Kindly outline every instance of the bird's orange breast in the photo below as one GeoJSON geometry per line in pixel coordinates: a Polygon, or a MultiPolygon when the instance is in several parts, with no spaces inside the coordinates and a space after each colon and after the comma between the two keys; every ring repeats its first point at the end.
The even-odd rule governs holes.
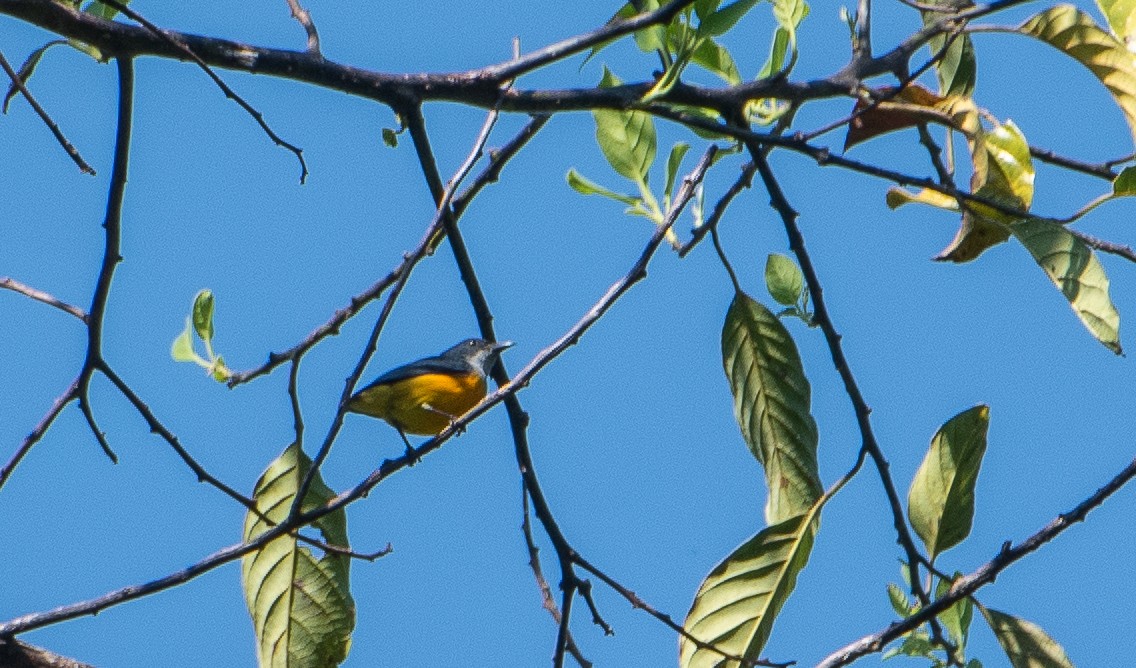
{"type": "Polygon", "coordinates": [[[407,433],[422,435],[434,435],[446,429],[452,417],[459,417],[475,405],[486,396],[487,387],[485,379],[478,374],[472,373],[426,373],[390,383],[374,385],[359,392],[348,405],[349,410],[383,419],[407,433]]]}

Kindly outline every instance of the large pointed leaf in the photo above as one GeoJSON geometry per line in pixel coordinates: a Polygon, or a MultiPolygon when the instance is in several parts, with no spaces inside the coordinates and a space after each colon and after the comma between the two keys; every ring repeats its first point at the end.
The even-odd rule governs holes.
{"type": "MultiPolygon", "coordinates": [[[[813,545],[821,502],[805,513],[766,528],[744,543],[712,570],[700,587],[684,624],[685,630],[698,639],[734,656],[757,660],[769,637],[775,620],[795,586],[797,577],[807,562],[813,545]]],[[[679,668],[737,668],[739,662],[726,660],[720,653],[708,648],[700,648],[684,635],[679,642],[679,668]]]]}
{"type": "Polygon", "coordinates": [[[1081,321],[1100,342],[1119,355],[1122,351],[1119,339],[1119,315],[1109,296],[1109,281],[1099,260],[1087,245],[1061,225],[1050,221],[1031,218],[1011,225],[1011,230],[1064,295],[1081,321]]]}
{"type": "MultiPolygon", "coordinates": [[[[973,615],[973,602],[968,596],[957,601],[944,611],[938,614],[938,618],[948,632],[951,640],[956,646],[960,652],[965,652],[969,636],[969,630],[973,615]]],[[[939,579],[936,586],[935,597],[940,598],[950,592],[953,580],[939,579]]],[[[956,572],[953,579],[957,580],[961,577],[961,573],[956,572]]]]}
{"type": "Polygon", "coordinates": [[[986,445],[986,437],[989,420],[989,408],[983,404],[965,411],[948,420],[933,437],[928,451],[912,482],[908,497],[908,514],[911,524],[926,546],[929,557],[933,560],[944,551],[961,542],[970,533],[974,511],[974,489],[986,445]]]}
{"type": "Polygon", "coordinates": [[[1059,5],[1039,13],[1019,27],[1020,32],[1037,38],[1061,50],[1089,69],[1106,87],[1122,110],[1136,141],[1136,59],[1123,43],[1111,34],[1098,27],[1091,17],[1071,5],[1059,5]]]}
{"type": "Polygon", "coordinates": [[[979,608],[1007,655],[1013,668],[1075,668],[1062,647],[1038,626],[1028,621],[979,605],[979,608]]]}
{"type": "MultiPolygon", "coordinates": [[[[615,171],[625,177],[636,182],[645,182],[647,173],[654,160],[656,152],[656,135],[652,117],[645,112],[602,109],[597,109],[592,112],[596,123],[596,138],[604,155],[615,171]]],[[[600,87],[613,87],[620,84],[620,80],[605,67],[600,87]]]]}
{"type": "MultiPolygon", "coordinates": [[[[292,536],[285,535],[274,539],[258,551],[242,558],[242,575],[246,602],[253,620],[257,641],[258,664],[262,668],[333,668],[346,659],[355,622],[355,606],[349,590],[349,557],[328,552],[318,559],[292,536]]],[[[254,497],[261,513],[274,523],[282,522],[287,516],[302,480],[312,464],[297,444],[292,444],[269,466],[256,485],[254,497]]],[[[314,524],[328,544],[347,548],[346,514],[341,510],[325,516],[314,524]]],[[[303,509],[308,510],[322,505],[336,495],[316,476],[304,500],[303,509]]],[[[271,527],[268,522],[251,512],[246,515],[243,540],[251,541],[271,527]]]]}
{"type": "Polygon", "coordinates": [[[728,312],[722,335],[723,363],[734,399],[735,415],[748,446],[765,469],[769,492],[765,513],[768,524],[775,524],[807,511],[824,492],[819,478],[816,454],[818,439],[816,424],[810,413],[811,392],[795,343],[779,319],[758,302],[739,291],[728,312]]]}

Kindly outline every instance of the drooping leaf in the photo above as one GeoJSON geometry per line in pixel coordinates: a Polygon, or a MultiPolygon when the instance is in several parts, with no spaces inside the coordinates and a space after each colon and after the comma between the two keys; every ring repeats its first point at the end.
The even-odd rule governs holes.
{"type": "Polygon", "coordinates": [[[813,505],[824,491],[818,474],[817,457],[818,432],[810,412],[811,392],[795,343],[779,319],[762,305],[743,293],[737,293],[730,307],[722,334],[723,363],[734,399],[734,410],[744,438],[752,453],[764,467],[768,488],[768,499],[765,511],[767,523],[773,525],[804,512],[813,505]]]}
{"type": "MultiPolygon", "coordinates": [[[[646,112],[600,109],[592,111],[596,124],[596,138],[605,157],[616,172],[633,181],[646,182],[647,173],[654,160],[656,151],[656,135],[653,120],[646,112]]],[[[621,81],[605,67],[600,87],[613,87],[619,85],[621,81]]]]}
{"type": "Polygon", "coordinates": [[[1092,18],[1072,5],[1058,5],[1037,14],[1019,27],[1019,31],[1048,43],[1076,60],[1089,69],[1105,86],[1122,110],[1136,141],[1136,62],[1131,51],[1113,35],[1099,28],[1092,18]]]}
{"type": "Polygon", "coordinates": [[[675,144],[672,148],[667,161],[664,194],[668,201],[671,196],[678,172],[683,158],[691,146],[683,141],[675,144]]]}
{"type": "Polygon", "coordinates": [[[719,36],[727,32],[751,9],[756,5],[759,0],[736,0],[729,4],[721,7],[701,21],[699,28],[700,33],[715,36],[719,36]]]}
{"type": "Polygon", "coordinates": [[[1095,338],[1115,353],[1122,354],[1119,338],[1119,315],[1109,296],[1109,281],[1100,262],[1089,247],[1060,224],[1030,217],[1012,225],[1011,229],[1016,238],[1022,243],[1066,298],[1081,321],[1095,338]]]}
{"type": "MultiPolygon", "coordinates": [[[[258,665],[262,668],[333,668],[346,659],[355,622],[355,608],[349,587],[349,556],[328,552],[318,558],[294,537],[285,535],[272,540],[259,550],[242,557],[242,578],[246,602],[252,618],[257,642],[258,665]]],[[[258,509],[274,524],[286,518],[303,479],[312,464],[297,444],[292,444],[268,468],[257,483],[254,494],[258,509]]],[[[348,548],[345,511],[339,510],[316,521],[314,526],[327,544],[348,548]]],[[[302,504],[305,511],[321,506],[336,495],[317,475],[302,504]]],[[[272,526],[256,514],[248,512],[244,527],[244,541],[252,541],[272,526]]]]}
{"type": "Polygon", "coordinates": [[[641,201],[636,197],[617,193],[595,183],[579,174],[575,169],[570,169],[567,175],[567,182],[576,191],[586,195],[600,195],[609,198],[631,206],[637,206],[641,201]]]}
{"type": "Polygon", "coordinates": [[[849,124],[844,147],[845,151],[857,144],[879,135],[896,130],[913,127],[928,120],[929,115],[921,115],[916,112],[921,108],[937,113],[944,99],[918,84],[911,84],[895,92],[895,87],[882,87],[877,93],[892,105],[884,104],[869,108],[871,101],[863,98],[857,99],[853,112],[861,112],[849,124]],[[899,109],[894,105],[902,105],[911,109],[899,109]]]}
{"type": "MultiPolygon", "coordinates": [[[[936,66],[941,95],[971,98],[976,82],[976,59],[972,41],[967,34],[956,35],[947,47],[950,35],[938,34],[928,42],[932,55],[940,53],[946,45],[946,50],[936,66]]],[[[942,7],[943,11],[922,11],[923,25],[930,25],[950,14],[973,5],[971,0],[933,0],[927,4],[942,7]]]]}
{"type": "Polygon", "coordinates": [[[1075,668],[1062,647],[1038,626],[1028,621],[979,605],[979,608],[1006,654],[1013,668],[1075,668]]]}
{"type": "Polygon", "coordinates": [[[184,362],[195,361],[198,357],[193,349],[192,336],[192,326],[189,318],[187,318],[185,328],[175,339],[171,347],[171,356],[175,361],[184,362]]]}
{"type": "Polygon", "coordinates": [[[196,294],[192,310],[193,325],[197,334],[207,346],[211,345],[214,334],[213,322],[214,308],[214,298],[211,290],[203,289],[196,294]]]}
{"type": "Polygon", "coordinates": [[[804,280],[801,271],[795,262],[787,256],[771,252],[767,257],[764,274],[767,289],[774,300],[783,305],[791,306],[796,304],[804,289],[804,280]]]}
{"type": "MultiPolygon", "coordinates": [[[[17,71],[17,76],[22,83],[26,84],[34,72],[46,51],[50,48],[54,46],[67,43],[67,40],[52,40],[32,52],[25,60],[17,71]]],[[[5,114],[8,112],[9,105],[11,101],[17,94],[20,91],[15,82],[11,82],[3,100],[1,111],[5,114]]]]}
{"type": "MultiPolygon", "coordinates": [[[[952,641],[960,652],[964,652],[968,642],[969,630],[973,616],[973,604],[970,598],[964,597],[939,614],[938,618],[947,630],[952,641]]],[[[938,579],[935,595],[936,599],[943,597],[950,591],[953,582],[945,579],[938,579]]],[[[961,573],[955,573],[954,579],[961,577],[961,573]]]]}
{"type": "Polygon", "coordinates": [[[989,408],[983,404],[965,411],[948,420],[933,437],[928,451],[914,478],[908,494],[908,516],[913,528],[922,540],[932,561],[941,553],[961,542],[970,533],[974,511],[974,492],[978,474],[986,447],[986,437],[989,420],[989,408]]]}
{"type": "MultiPolygon", "coordinates": [[[[713,569],[700,586],[684,624],[684,629],[696,638],[733,655],[757,660],[769,637],[775,620],[795,586],[798,575],[807,563],[814,541],[821,502],[805,513],[766,528],[744,543],[713,569]]],[[[719,653],[707,648],[701,648],[684,636],[679,641],[679,668],[737,668],[739,662],[727,660],[719,653]]]]}
{"type": "Polygon", "coordinates": [[[883,654],[882,658],[886,660],[898,656],[935,659],[934,651],[936,646],[925,631],[917,630],[904,635],[902,643],[898,647],[894,647],[883,654]]]}

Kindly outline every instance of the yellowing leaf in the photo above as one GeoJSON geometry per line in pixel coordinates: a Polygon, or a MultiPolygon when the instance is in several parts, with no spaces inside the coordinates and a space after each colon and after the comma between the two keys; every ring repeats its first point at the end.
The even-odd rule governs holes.
{"type": "Polygon", "coordinates": [[[816,453],[818,441],[816,424],[810,412],[811,392],[795,343],[779,319],[766,308],[745,294],[738,293],[731,304],[722,333],[722,349],[724,368],[733,394],[735,415],[747,444],[753,454],[764,467],[768,488],[768,499],[765,512],[768,524],[775,524],[805,512],[820,498],[823,488],[819,478],[816,453]]]}
{"type": "MultiPolygon", "coordinates": [[[[350,636],[355,624],[355,608],[349,587],[349,556],[326,552],[318,559],[293,536],[283,535],[269,542],[261,549],[242,558],[242,577],[246,602],[253,620],[260,668],[333,668],[344,661],[350,648],[350,636]]],[[[269,466],[256,485],[254,498],[261,513],[275,524],[283,521],[287,516],[302,480],[312,464],[297,444],[292,444],[269,466]]],[[[345,511],[339,510],[316,521],[315,526],[328,544],[348,548],[345,511]]],[[[336,494],[316,475],[302,505],[304,511],[323,505],[336,494]]],[[[269,529],[271,524],[249,511],[244,524],[244,539],[249,542],[269,529]]]]}
{"type": "Polygon", "coordinates": [[[1109,281],[1099,260],[1087,245],[1060,224],[1031,217],[1014,224],[1010,228],[1015,236],[1027,249],[1066,298],[1081,321],[1100,342],[1117,354],[1122,353],[1119,337],[1119,315],[1109,297],[1109,281]]]}
{"type": "Polygon", "coordinates": [[[909,203],[920,203],[951,211],[959,211],[958,201],[954,197],[929,189],[922,189],[914,193],[899,187],[890,187],[886,195],[886,203],[889,208],[894,209],[909,203]]]}
{"type": "MultiPolygon", "coordinates": [[[[1117,38],[1098,27],[1091,17],[1071,5],[1059,5],[1039,13],[1019,27],[1019,31],[1046,42],[1075,59],[1090,70],[1105,86],[1122,110],[1136,141],[1136,56],[1117,38]]],[[[1131,19],[1126,16],[1126,27],[1131,19]]]]}
{"type": "MultiPolygon", "coordinates": [[[[1027,141],[1012,121],[1007,121],[988,132],[977,130],[971,143],[973,171],[971,187],[975,194],[1016,209],[1027,210],[1032,202],[1034,183],[1034,171],[1027,141]]],[[[973,260],[990,247],[1006,241],[1010,235],[1008,225],[1018,218],[987,205],[975,202],[966,202],[961,227],[954,240],[935,259],[959,263],[973,260]]]]}
{"type": "MultiPolygon", "coordinates": [[[[769,638],[775,619],[795,587],[797,576],[807,563],[814,541],[821,503],[817,503],[807,512],[764,529],[739,547],[711,571],[701,585],[684,623],[684,629],[696,638],[734,656],[757,659],[769,638]]],[[[679,668],[737,668],[740,662],[724,659],[722,654],[696,644],[683,635],[679,643],[679,668]]]]}

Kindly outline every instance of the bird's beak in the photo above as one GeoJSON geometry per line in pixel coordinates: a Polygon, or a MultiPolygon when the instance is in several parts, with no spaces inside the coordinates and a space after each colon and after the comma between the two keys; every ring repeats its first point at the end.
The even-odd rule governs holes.
{"type": "Polygon", "coordinates": [[[495,342],[492,346],[491,351],[496,353],[504,350],[514,345],[513,341],[504,341],[500,342],[495,342]]]}

